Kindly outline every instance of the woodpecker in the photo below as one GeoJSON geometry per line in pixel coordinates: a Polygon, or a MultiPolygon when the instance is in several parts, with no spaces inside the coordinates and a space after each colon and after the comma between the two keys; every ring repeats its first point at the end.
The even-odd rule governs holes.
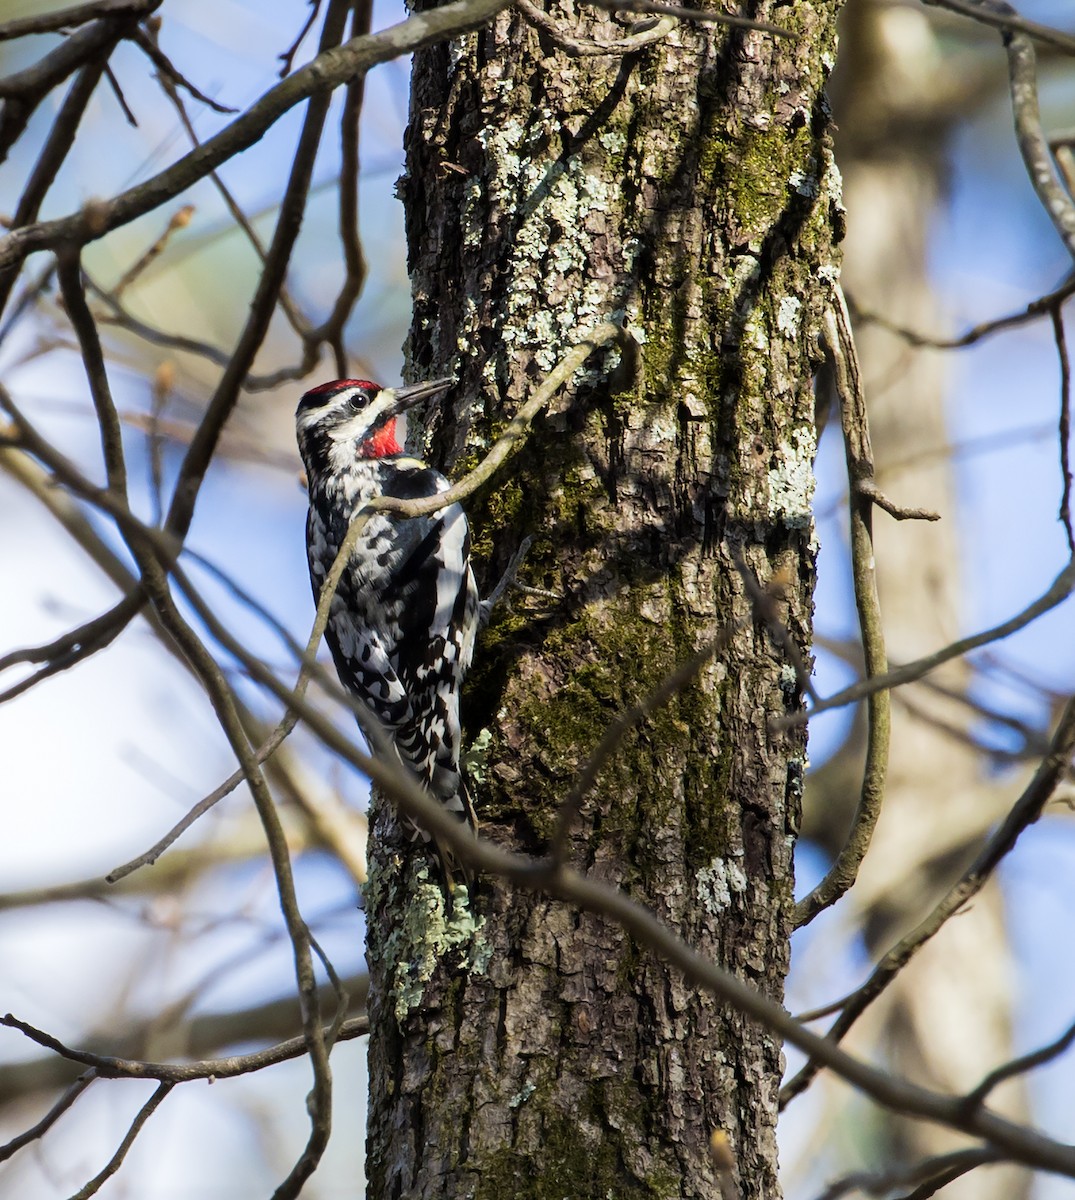
{"type": "MultiPolygon", "coordinates": [[[[387,513],[373,513],[358,539],[331,603],[326,635],[340,680],[382,730],[401,761],[437,799],[463,819],[473,819],[460,774],[459,690],[471,661],[479,617],[479,597],[470,561],[470,537],[466,515],[457,503],[412,520],[387,513]]],[[[310,504],[306,530],[309,568],[315,603],[354,515],[370,500],[381,495],[407,499],[437,495],[450,487],[444,476],[421,461],[405,455],[396,437],[397,417],[416,403],[445,390],[453,380],[439,379],[391,390],[366,380],[343,379],[324,383],[304,393],[296,412],[297,440],[307,475],[310,504]]]]}

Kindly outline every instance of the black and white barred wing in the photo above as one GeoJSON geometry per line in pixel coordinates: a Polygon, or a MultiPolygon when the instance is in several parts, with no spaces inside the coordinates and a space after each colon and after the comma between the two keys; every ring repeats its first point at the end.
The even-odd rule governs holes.
{"type": "MultiPolygon", "coordinates": [[[[462,811],[458,762],[460,745],[459,690],[472,657],[478,604],[476,585],[469,563],[470,538],[466,518],[457,504],[431,516],[410,521],[410,531],[400,530],[399,544],[407,544],[407,553],[395,567],[387,608],[397,614],[399,635],[392,661],[411,704],[411,715],[394,734],[399,753],[426,780],[431,791],[452,808],[462,811]]],[[[408,499],[415,494],[428,495],[447,489],[447,482],[437,472],[424,468],[409,473],[402,483],[408,499]]]]}

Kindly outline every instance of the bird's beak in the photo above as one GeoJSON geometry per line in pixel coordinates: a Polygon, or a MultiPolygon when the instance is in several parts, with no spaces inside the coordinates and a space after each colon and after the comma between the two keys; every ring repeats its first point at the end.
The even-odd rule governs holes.
{"type": "Polygon", "coordinates": [[[385,420],[397,416],[421,401],[446,390],[454,384],[455,380],[451,377],[436,379],[392,389],[383,389],[376,399],[379,408],[382,404],[381,417],[385,420]]]}

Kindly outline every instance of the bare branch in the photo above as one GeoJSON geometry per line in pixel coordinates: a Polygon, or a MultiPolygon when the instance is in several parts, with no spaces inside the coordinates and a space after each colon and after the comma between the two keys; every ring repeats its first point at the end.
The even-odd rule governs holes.
{"type": "Polygon", "coordinates": [[[105,202],[60,219],[38,223],[13,231],[0,241],[0,267],[12,267],[31,253],[63,242],[88,243],[166,203],[226,161],[256,143],[286,112],[315,94],[327,92],[372,67],[444,39],[479,28],[509,4],[509,0],[456,0],[448,4],[415,14],[402,23],[375,34],[357,38],[340,47],[323,53],[271,89],[222,131],[155,176],[105,202]]]}
{"type": "Polygon", "coordinates": [[[574,37],[565,32],[560,22],[551,17],[531,0],[516,0],[516,7],[528,23],[550,37],[554,43],[570,57],[611,56],[633,53],[665,37],[677,25],[677,18],[664,16],[644,29],[612,42],[603,42],[592,39],[574,37]]]}
{"type": "Polygon", "coordinates": [[[175,232],[188,226],[195,211],[194,205],[185,205],[175,211],[169,219],[163,232],[122,276],[115,286],[111,294],[117,304],[121,294],[161,255],[175,232]]]}
{"type": "MultiPolygon", "coordinates": [[[[887,660],[875,575],[872,516],[875,499],[870,492],[874,470],[865,401],[850,321],[839,286],[822,322],[826,346],[832,361],[835,384],[840,401],[849,485],[850,533],[853,583],[868,684],[887,670],[887,660]]],[[[891,726],[890,696],[886,690],[873,690],[869,696],[867,749],[859,802],[846,841],[826,875],[795,907],[793,925],[800,928],[838,900],[853,884],[869,847],[881,811],[887,772],[891,726]]]]}
{"type": "Polygon", "coordinates": [[[1014,329],[1051,314],[1054,308],[1075,293],[1075,275],[1059,288],[1032,301],[1022,311],[979,323],[953,338],[942,338],[904,327],[875,312],[865,309],[854,303],[853,297],[848,297],[848,305],[857,325],[874,324],[901,338],[913,346],[943,350],[967,348],[994,334],[1014,329]]]}
{"type": "Polygon", "coordinates": [[[144,604],[144,598],[139,591],[132,591],[108,611],[48,644],[11,652],[0,659],[0,672],[18,663],[46,662],[40,670],[12,685],[0,693],[0,705],[23,694],[42,681],[70,668],[108,646],[139,612],[144,604]]]}
{"type": "Polygon", "coordinates": [[[1062,488],[1059,516],[1064,527],[1070,552],[1075,558],[1075,531],[1073,531],[1071,511],[1072,471],[1070,456],[1071,422],[1071,366],[1067,345],[1062,311],[1059,304],[1053,308],[1051,315],[1060,368],[1060,401],[1058,434],[1062,488]]]}
{"type": "Polygon", "coordinates": [[[98,333],[86,300],[82,282],[80,254],[76,247],[64,247],[57,255],[58,278],[66,309],[77,336],[100,431],[108,487],[118,500],[125,501],[127,478],[120,420],[112,397],[98,333]]]}
{"type": "Polygon", "coordinates": [[[72,1200],[86,1200],[97,1193],[102,1185],[117,1172],[134,1141],[148,1120],[174,1087],[172,1083],[162,1081],[136,1116],[115,1154],[106,1166],[100,1172],[72,1197],[72,1200]]]}
{"type": "MultiPolygon", "coordinates": [[[[91,1067],[93,1076],[100,1078],[152,1079],[174,1085],[193,1081],[232,1078],[259,1071],[279,1063],[304,1056],[309,1051],[304,1037],[295,1037],[256,1052],[179,1064],[154,1062],[116,1057],[70,1048],[51,1035],[8,1013],[0,1018],[0,1025],[17,1030],[37,1044],[70,1061],[91,1067]]],[[[368,1034],[368,1017],[363,1015],[339,1022],[333,1041],[347,1041],[368,1034]]],[[[332,1031],[332,1025],[325,1028],[326,1041],[332,1031]]]]}
{"type": "Polygon", "coordinates": [[[914,1196],[924,1198],[941,1186],[980,1166],[1003,1161],[1004,1156],[987,1147],[974,1147],[932,1157],[910,1165],[893,1167],[877,1171],[862,1171],[847,1175],[829,1185],[817,1200],[837,1200],[851,1192],[863,1192],[876,1196],[888,1195],[896,1186],[917,1184],[930,1187],[929,1192],[916,1189],[914,1196]]]}
{"type": "MultiPolygon", "coordinates": [[[[161,50],[154,35],[156,30],[148,31],[139,27],[134,33],[131,40],[142,50],[156,67],[161,76],[170,82],[171,86],[186,90],[193,98],[220,114],[232,114],[239,110],[216,101],[202,92],[178,70],[169,58],[161,50]]],[[[159,22],[155,19],[148,23],[151,28],[159,22]]]]}
{"type": "Polygon", "coordinates": [[[1049,1062],[1061,1055],[1075,1042],[1075,1023],[1072,1023],[1065,1032],[1051,1043],[1035,1051],[1015,1059],[991,1071],[963,1100],[968,1107],[976,1107],[984,1103],[990,1092],[1006,1080],[1025,1073],[1049,1062]]]}
{"type": "Polygon", "coordinates": [[[480,464],[446,491],[429,497],[407,500],[386,496],[377,497],[365,507],[365,513],[384,511],[407,517],[427,515],[465,499],[490,478],[514,454],[528,434],[531,423],[560,387],[567,383],[593,352],[615,341],[621,341],[632,336],[621,326],[612,321],[602,323],[581,338],[565,355],[515,415],[480,464]]]}
{"type": "Polygon", "coordinates": [[[281,78],[286,77],[291,71],[294,58],[300,46],[312,27],[317,17],[320,7],[320,0],[307,0],[310,10],[309,14],[305,20],[297,36],[287,50],[278,56],[282,63],[279,74],[281,78]]]}
{"type": "Polygon", "coordinates": [[[105,78],[126,120],[131,127],[138,128],[138,122],[133,110],[128,102],[118,79],[110,64],[106,63],[103,72],[105,78]]]}
{"type": "MultiPolygon", "coordinates": [[[[1075,206],[1059,174],[1042,125],[1038,100],[1036,56],[1032,40],[1026,32],[1015,32],[1009,25],[1004,35],[1008,56],[1010,84],[1016,136],[1032,184],[1071,256],[1075,260],[1075,206]]],[[[991,0],[987,7],[1006,15],[1015,13],[1003,0],[991,0]]],[[[1068,38],[1068,50],[1075,54],[1075,38],[1068,38]]]]}
{"type": "Polygon", "coordinates": [[[946,9],[968,17],[978,22],[999,29],[1007,34],[1020,33],[1068,54],[1075,54],[1075,38],[1056,29],[1021,17],[1010,5],[992,0],[922,0],[925,4],[946,9]]]}
{"type": "Polygon", "coordinates": [[[859,494],[870,499],[874,505],[878,506],[897,520],[923,520],[931,522],[940,520],[940,514],[930,509],[902,506],[897,504],[890,499],[879,489],[874,481],[871,479],[858,481],[857,488],[859,494]]]}
{"type": "Polygon", "coordinates": [[[682,20],[719,24],[766,33],[778,37],[795,39],[798,35],[781,26],[736,15],[724,13],[718,10],[684,7],[669,3],[662,3],[657,0],[589,0],[596,6],[614,12],[630,12],[648,15],[667,16],[682,20]]]}
{"type": "Polygon", "coordinates": [[[0,1162],[6,1161],[26,1145],[42,1137],[75,1102],[97,1077],[97,1073],[91,1068],[80,1076],[62,1095],[53,1105],[43,1118],[30,1128],[0,1147],[0,1162]]]}
{"type": "Polygon", "coordinates": [[[90,0],[90,2],[37,15],[11,20],[0,24],[0,41],[74,28],[101,17],[120,15],[147,15],[160,6],[161,0],[90,0]]]}
{"type": "Polygon", "coordinates": [[[1065,601],[1075,589],[1075,556],[1057,576],[1045,593],[1012,618],[983,632],[960,639],[929,655],[902,666],[896,667],[879,676],[856,683],[819,702],[805,715],[792,715],[774,720],[774,728],[784,728],[803,723],[818,713],[845,706],[883,690],[895,688],[917,680],[952,659],[963,656],[981,647],[1008,637],[1065,601]]]}
{"type": "MultiPolygon", "coordinates": [[[[220,1049],[239,1044],[285,1042],[301,1042],[295,1035],[300,1023],[294,996],[290,994],[239,1010],[198,1014],[185,1021],[182,1029],[184,1050],[195,1060],[215,1057],[220,1049]]],[[[0,1074],[0,1104],[10,1104],[30,1094],[51,1088],[68,1087],[76,1077],[75,1064],[50,1052],[30,1061],[7,1064],[0,1074]]],[[[114,1021],[111,1028],[88,1037],[84,1048],[104,1058],[121,1058],[141,1061],[140,1052],[145,1045],[152,1043],[156,1026],[152,1018],[116,1029],[114,1021]]],[[[369,985],[368,975],[362,974],[346,978],[342,983],[350,998],[351,1016],[363,1016],[369,985]]],[[[319,1006],[333,1003],[335,988],[323,984],[318,989],[319,1006]]]]}

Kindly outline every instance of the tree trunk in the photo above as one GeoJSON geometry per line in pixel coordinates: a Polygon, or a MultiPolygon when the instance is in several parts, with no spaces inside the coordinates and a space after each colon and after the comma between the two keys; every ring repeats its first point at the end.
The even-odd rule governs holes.
{"type": "MultiPolygon", "coordinates": [[[[475,462],[533,386],[593,324],[625,318],[638,353],[596,353],[542,420],[509,469],[469,505],[478,559],[491,582],[525,534],[535,535],[523,578],[563,596],[549,611],[502,610],[480,642],[463,707],[468,742],[482,748],[470,776],[483,834],[517,850],[542,853],[564,796],[610,721],[733,622],[741,623],[695,680],[626,739],[587,797],[570,839],[571,862],[648,904],[687,940],[771,996],[780,997],[787,965],[793,846],[806,753],[802,732],[772,733],[769,722],[801,705],[794,667],[752,608],[733,558],[740,553],[760,582],[784,581],[778,612],[805,655],[813,584],[811,379],[840,210],[821,87],[833,54],[835,1],[757,6],[754,16],[791,26],[798,38],[683,24],[638,53],[572,57],[510,10],[485,31],[417,55],[404,182],[415,309],[408,356],[414,378],[454,372],[460,384],[429,437],[428,457],[455,474],[475,462]]],[[[484,878],[445,915],[433,865],[382,806],[376,814],[368,908],[371,991],[369,1186],[373,1197],[712,1197],[711,1132],[727,1133],[744,1197],[777,1196],[774,1125],[782,1056],[776,1039],[687,985],[666,964],[638,951],[614,923],[484,878]]],[[[614,42],[631,31],[602,12],[566,7],[551,14],[572,37],[614,42]]]]}

